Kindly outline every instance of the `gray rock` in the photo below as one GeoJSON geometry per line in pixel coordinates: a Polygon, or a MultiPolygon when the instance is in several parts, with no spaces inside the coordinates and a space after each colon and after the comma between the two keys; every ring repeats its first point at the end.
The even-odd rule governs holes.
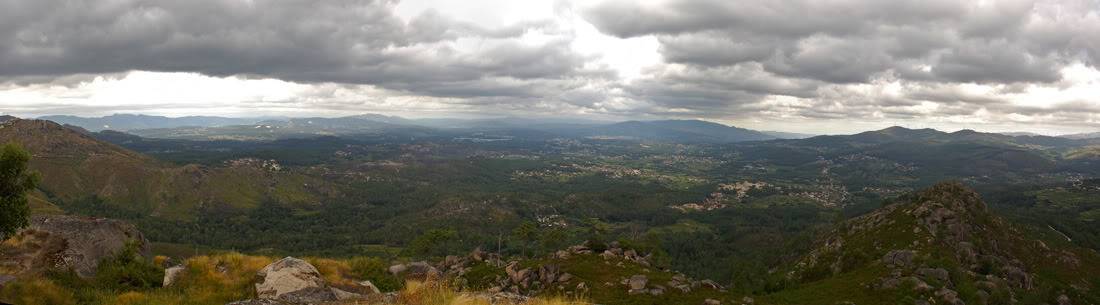
{"type": "Polygon", "coordinates": [[[634,275],[629,278],[628,282],[628,286],[629,286],[631,290],[637,290],[644,289],[648,282],[647,276],[643,275],[634,275]]]}
{"type": "Polygon", "coordinates": [[[263,268],[257,274],[257,278],[262,279],[255,286],[258,298],[265,299],[304,300],[332,301],[336,300],[335,295],[329,290],[317,269],[306,261],[291,257],[286,257],[263,268]]]}
{"type": "Polygon", "coordinates": [[[704,300],[703,305],[720,305],[723,304],[719,301],[714,299],[709,299],[709,298],[704,300]]]}
{"type": "Polygon", "coordinates": [[[235,301],[225,305],[292,305],[283,301],[268,299],[249,299],[247,300],[235,301]]]}
{"type": "Polygon", "coordinates": [[[1003,268],[1005,274],[1005,278],[1014,284],[1016,287],[1029,290],[1033,288],[1032,278],[1030,274],[1018,267],[1012,266],[1007,266],[1003,268]]]}
{"type": "Polygon", "coordinates": [[[934,294],[941,299],[945,304],[956,305],[965,305],[965,302],[958,298],[958,294],[953,290],[945,288],[942,288],[934,294]]]}
{"type": "Polygon", "coordinates": [[[366,281],[359,282],[358,284],[363,287],[364,287],[366,291],[372,294],[380,294],[381,292],[379,288],[370,281],[368,280],[364,280],[366,281]]]}
{"type": "Polygon", "coordinates": [[[440,271],[426,262],[422,261],[417,262],[413,262],[405,266],[408,268],[404,271],[403,277],[407,279],[426,280],[430,278],[437,278],[441,276],[440,271]]]}
{"type": "Polygon", "coordinates": [[[916,271],[916,274],[928,279],[934,279],[944,283],[950,282],[950,275],[948,271],[942,268],[921,268],[916,271]]]}
{"type": "Polygon", "coordinates": [[[902,268],[911,266],[916,256],[915,252],[911,250],[892,250],[887,253],[882,259],[883,263],[890,267],[898,268],[902,268]]]}
{"type": "Polygon", "coordinates": [[[408,269],[406,265],[402,264],[395,264],[397,265],[393,265],[388,268],[388,272],[395,276],[400,274],[404,272],[408,269]]]}
{"type": "Polygon", "coordinates": [[[700,284],[715,290],[722,290],[725,288],[724,287],[716,282],[713,281],[708,279],[707,279],[700,281],[700,284]]]}
{"type": "Polygon", "coordinates": [[[0,274],[0,289],[1,289],[8,283],[17,279],[15,276],[0,274]]]}
{"type": "Polygon", "coordinates": [[[573,277],[571,274],[567,273],[562,273],[556,280],[557,282],[562,283],[570,281],[573,277]]]}
{"type": "Polygon", "coordinates": [[[323,287],[309,287],[280,295],[279,299],[295,304],[315,304],[335,301],[340,300],[334,289],[323,287]]]}
{"type": "Polygon", "coordinates": [[[130,243],[134,243],[139,253],[146,258],[150,256],[149,243],[139,231],[132,225],[122,221],[109,219],[76,216],[58,215],[39,215],[31,217],[29,230],[49,233],[51,238],[59,238],[64,241],[64,247],[57,253],[49,253],[50,258],[57,264],[51,267],[72,268],[80,277],[89,277],[94,276],[100,262],[119,253],[130,243]]]}
{"type": "Polygon", "coordinates": [[[1062,294],[1063,295],[1059,295],[1056,300],[1058,305],[1072,305],[1069,298],[1066,295],[1062,294]]]}
{"type": "Polygon", "coordinates": [[[186,271],[186,268],[182,266],[176,266],[165,269],[162,284],[163,287],[169,287],[176,283],[183,276],[186,271]]]}
{"type": "Polygon", "coordinates": [[[354,300],[365,299],[365,296],[361,294],[345,291],[334,287],[330,287],[331,293],[335,296],[336,300],[343,301],[350,300],[354,300]]]}

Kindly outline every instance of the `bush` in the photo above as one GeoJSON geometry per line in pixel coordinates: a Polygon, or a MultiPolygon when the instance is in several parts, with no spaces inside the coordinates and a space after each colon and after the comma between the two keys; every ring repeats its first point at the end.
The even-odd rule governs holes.
{"type": "Polygon", "coordinates": [[[388,264],[381,259],[370,257],[355,257],[348,261],[350,266],[352,275],[357,278],[370,281],[378,288],[383,291],[395,291],[401,289],[404,283],[394,276],[387,272],[388,264]]]}
{"type": "Polygon", "coordinates": [[[164,271],[142,256],[138,252],[136,243],[129,243],[123,251],[112,257],[100,262],[93,284],[101,288],[121,290],[148,289],[160,287],[164,276],[164,271]]]}

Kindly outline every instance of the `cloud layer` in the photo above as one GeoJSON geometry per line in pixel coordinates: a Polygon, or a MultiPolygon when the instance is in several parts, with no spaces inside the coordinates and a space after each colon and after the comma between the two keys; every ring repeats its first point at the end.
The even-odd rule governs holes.
{"type": "MultiPolygon", "coordinates": [[[[398,14],[398,0],[205,0],[183,1],[151,0],[76,1],[58,0],[0,0],[0,42],[0,104],[32,114],[59,108],[11,99],[22,96],[95,109],[93,102],[57,97],[92,88],[87,78],[126,79],[129,71],[184,72],[199,76],[238,80],[267,79],[282,81],[292,94],[253,100],[233,94],[223,104],[274,103],[335,113],[398,107],[392,111],[455,111],[509,114],[536,113],[588,114],[626,118],[708,118],[752,126],[785,121],[817,122],[825,126],[847,120],[967,125],[1038,124],[1085,130],[1100,123],[1100,90],[1100,37],[1100,0],[1041,0],[969,1],[926,0],[726,1],[722,0],[604,1],[582,5],[556,0],[543,17],[488,25],[475,16],[460,16],[447,11],[425,10],[408,17],[398,14]],[[632,53],[656,52],[661,60],[631,67],[638,75],[624,77],[624,67],[608,64],[632,53]],[[611,51],[639,38],[656,40],[654,50],[611,51]]],[[[469,2],[484,7],[473,12],[493,13],[492,3],[469,2]]],[[[109,103],[113,109],[127,109],[125,103],[109,103]]]]}

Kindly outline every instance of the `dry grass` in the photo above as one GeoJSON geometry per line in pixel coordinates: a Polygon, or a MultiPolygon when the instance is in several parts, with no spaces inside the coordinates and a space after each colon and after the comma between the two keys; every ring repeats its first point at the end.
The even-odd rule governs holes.
{"type": "MultiPolygon", "coordinates": [[[[0,293],[0,300],[16,304],[47,304],[68,305],[72,304],[149,305],[222,305],[232,301],[255,298],[253,285],[257,271],[274,261],[273,257],[251,256],[235,253],[192,257],[185,261],[186,273],[173,287],[134,291],[99,290],[87,287],[67,287],[47,278],[38,276],[21,279],[5,287],[0,293]]],[[[443,284],[435,282],[407,282],[402,290],[397,292],[393,302],[386,303],[377,298],[367,301],[353,301],[345,304],[366,305],[586,305],[591,303],[559,298],[540,298],[519,302],[503,300],[492,302],[488,294],[473,292],[462,292],[443,284]]],[[[327,282],[333,285],[355,284],[353,261],[321,258],[308,258],[309,262],[318,268],[327,282]]]]}
{"type": "Polygon", "coordinates": [[[6,285],[0,293],[0,300],[4,300],[13,304],[49,304],[62,305],[77,304],[76,299],[72,291],[59,286],[48,280],[39,278],[33,278],[31,279],[22,279],[6,285]]]}
{"type": "Polygon", "coordinates": [[[592,304],[582,300],[558,298],[534,298],[522,301],[518,300],[508,300],[504,299],[492,300],[490,295],[476,292],[460,292],[443,284],[435,282],[419,282],[411,281],[406,283],[405,288],[398,293],[394,305],[587,305],[592,304]]]}

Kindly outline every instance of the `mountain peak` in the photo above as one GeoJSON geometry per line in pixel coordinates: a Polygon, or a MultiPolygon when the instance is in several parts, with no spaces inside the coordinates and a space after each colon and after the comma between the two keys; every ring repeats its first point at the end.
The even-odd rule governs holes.
{"type": "MultiPolygon", "coordinates": [[[[942,182],[900,198],[898,202],[849,220],[822,239],[821,245],[799,261],[790,274],[803,283],[847,283],[858,281],[870,289],[847,295],[836,295],[844,300],[876,295],[889,299],[906,296],[912,300],[935,300],[944,304],[1018,303],[1013,297],[1036,291],[1067,291],[1072,288],[1064,284],[1076,280],[1088,280],[1090,275],[1077,272],[1096,259],[1095,255],[1075,248],[1054,246],[1029,237],[1022,231],[989,211],[977,192],[958,182],[942,182]],[[990,296],[1002,296],[1006,298],[997,302],[986,302],[990,296]],[[972,291],[973,287],[981,287],[978,292],[972,291]],[[1051,278],[1049,274],[1062,274],[1051,278]]],[[[1054,301],[1055,294],[1045,301],[1054,301]]]]}
{"type": "Polygon", "coordinates": [[[924,207],[941,206],[959,212],[982,213],[988,213],[986,205],[982,200],[977,192],[957,181],[950,181],[948,182],[941,182],[934,185],[917,193],[915,203],[924,207]]]}

